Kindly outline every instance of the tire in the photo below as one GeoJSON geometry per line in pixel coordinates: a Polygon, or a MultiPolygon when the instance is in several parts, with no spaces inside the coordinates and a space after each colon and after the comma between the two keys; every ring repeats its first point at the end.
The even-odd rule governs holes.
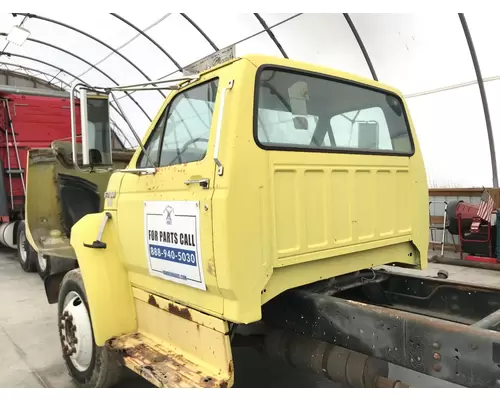
{"type": "Polygon", "coordinates": [[[16,238],[17,248],[17,253],[18,259],[22,269],[26,272],[35,272],[37,269],[37,255],[27,239],[26,234],[26,229],[24,221],[20,221],[18,226],[16,238]]]}
{"type": "Polygon", "coordinates": [[[51,257],[47,256],[44,256],[38,253],[37,255],[36,262],[36,268],[39,275],[42,280],[49,275],[50,275],[51,271],[51,257]]]}
{"type": "Polygon", "coordinates": [[[82,277],[79,268],[67,272],[62,281],[58,299],[58,318],[60,342],[64,360],[70,376],[77,387],[86,388],[108,388],[114,386],[121,378],[124,368],[120,362],[117,354],[110,351],[106,348],[97,346],[94,339],[88,304],[82,277]]]}

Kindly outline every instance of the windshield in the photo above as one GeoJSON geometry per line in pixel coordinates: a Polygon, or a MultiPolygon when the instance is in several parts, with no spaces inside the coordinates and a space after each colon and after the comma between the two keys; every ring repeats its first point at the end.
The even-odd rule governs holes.
{"type": "Polygon", "coordinates": [[[290,149],[299,149],[305,151],[333,151],[337,152],[400,155],[413,155],[413,146],[402,103],[396,96],[364,86],[331,78],[275,68],[264,68],[257,78],[256,138],[261,147],[285,150],[290,149]]]}

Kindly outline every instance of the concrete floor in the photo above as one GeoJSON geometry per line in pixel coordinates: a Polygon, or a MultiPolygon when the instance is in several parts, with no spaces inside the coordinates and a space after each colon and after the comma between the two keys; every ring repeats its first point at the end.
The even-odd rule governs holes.
{"type": "MultiPolygon", "coordinates": [[[[46,300],[42,281],[36,273],[28,274],[21,270],[14,251],[0,250],[0,346],[2,353],[0,360],[0,387],[18,387],[27,388],[48,387],[61,388],[73,387],[62,359],[56,323],[57,315],[56,305],[49,305],[46,300]]],[[[272,361],[249,349],[235,350],[235,387],[340,387],[328,380],[292,368],[284,367],[281,363],[272,361]]],[[[431,264],[428,270],[415,273],[434,276],[439,269],[447,269],[451,279],[477,283],[486,282],[490,285],[500,285],[500,272],[476,270],[460,267],[431,264]]],[[[457,386],[420,374],[390,365],[390,377],[418,387],[450,387],[457,386]]],[[[123,387],[152,387],[149,383],[131,372],[118,386],[123,387]]]]}

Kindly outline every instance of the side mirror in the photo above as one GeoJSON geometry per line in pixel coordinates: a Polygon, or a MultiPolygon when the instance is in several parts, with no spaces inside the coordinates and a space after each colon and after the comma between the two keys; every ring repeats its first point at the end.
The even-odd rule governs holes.
{"type": "Polygon", "coordinates": [[[112,137],[109,108],[109,97],[107,94],[92,92],[82,88],[80,91],[80,104],[83,166],[112,166],[112,137]]]}

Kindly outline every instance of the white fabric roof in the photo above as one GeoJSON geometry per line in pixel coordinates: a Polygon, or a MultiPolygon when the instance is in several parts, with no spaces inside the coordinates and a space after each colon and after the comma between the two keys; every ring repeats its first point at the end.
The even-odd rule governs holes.
{"type": "MultiPolygon", "coordinates": [[[[72,14],[50,13],[33,15],[0,13],[0,69],[15,70],[52,82],[67,90],[76,79],[93,85],[108,86],[131,84],[158,79],[170,74],[180,74],[178,69],[235,42],[237,54],[262,53],[326,65],[372,78],[369,66],[344,14],[207,14],[95,14],[90,18],[80,18],[72,14]],[[14,25],[20,25],[31,32],[29,39],[21,47],[6,41],[6,36],[14,25]]],[[[473,63],[459,14],[349,14],[364,46],[379,80],[398,88],[406,95],[424,155],[430,185],[438,187],[461,186],[492,186],[492,171],[486,121],[473,63]],[[421,93],[453,85],[459,86],[432,93],[421,93]]],[[[476,15],[465,15],[485,83],[493,134],[498,146],[500,127],[500,53],[492,49],[491,40],[500,30],[495,13],[476,15]]],[[[133,100],[124,96],[119,102],[139,135],[143,135],[163,100],[163,96],[157,90],[132,93],[133,100]]],[[[113,119],[127,133],[128,127],[115,112],[113,119]]]]}

